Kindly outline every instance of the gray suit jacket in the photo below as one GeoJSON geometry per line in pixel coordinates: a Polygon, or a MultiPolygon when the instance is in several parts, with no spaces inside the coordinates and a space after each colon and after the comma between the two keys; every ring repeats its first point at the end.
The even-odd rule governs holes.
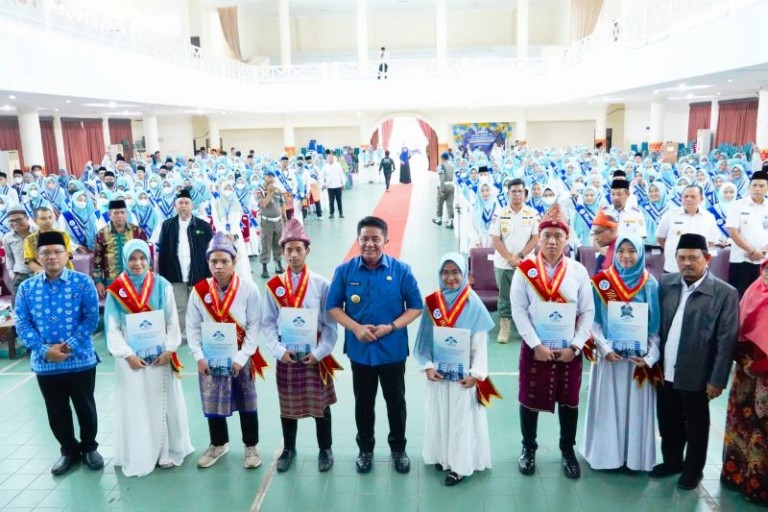
{"type": "MultiPolygon", "coordinates": [[[[727,385],[732,362],[732,357],[737,341],[739,329],[739,299],[737,290],[709,272],[704,280],[688,299],[685,306],[675,374],[674,388],[689,391],[705,391],[708,384],[724,389],[727,385]]],[[[679,304],[682,291],[681,275],[677,273],[662,275],[659,292],[661,311],[661,359],[663,365],[664,349],[673,319],[679,304]]]]}

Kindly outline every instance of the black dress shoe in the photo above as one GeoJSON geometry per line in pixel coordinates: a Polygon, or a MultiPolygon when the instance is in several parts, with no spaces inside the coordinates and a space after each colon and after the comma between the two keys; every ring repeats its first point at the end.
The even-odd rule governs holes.
{"type": "Polygon", "coordinates": [[[566,477],[572,479],[579,479],[581,475],[580,465],[576,458],[575,453],[571,452],[572,453],[563,453],[561,461],[563,471],[566,477]]]}
{"type": "Polygon", "coordinates": [[[84,460],[87,466],[92,470],[101,470],[104,466],[104,461],[102,456],[95,450],[93,450],[84,454],[84,460]]]}
{"type": "Polygon", "coordinates": [[[284,269],[281,265],[277,265],[276,268],[276,274],[282,274],[286,271],[284,269]]]}
{"type": "Polygon", "coordinates": [[[703,474],[701,472],[697,474],[689,474],[684,471],[678,480],[677,487],[683,490],[692,490],[696,489],[703,478],[703,474]]]}
{"type": "Polygon", "coordinates": [[[276,466],[276,470],[281,473],[288,471],[297,453],[295,449],[289,449],[287,450],[283,450],[277,461],[276,466]]]}
{"type": "Polygon", "coordinates": [[[519,458],[518,465],[520,473],[524,474],[529,476],[534,474],[536,467],[535,450],[524,446],[522,452],[519,458]]]}
{"type": "Polygon", "coordinates": [[[444,480],[444,484],[447,486],[454,486],[458,484],[463,481],[465,477],[459,475],[452,471],[447,474],[444,480]]]}
{"type": "Polygon", "coordinates": [[[339,217],[340,218],[342,219],[345,218],[343,214],[340,214],[339,217]]]}
{"type": "Polygon", "coordinates": [[[269,272],[267,268],[267,265],[263,265],[263,269],[261,275],[262,278],[269,278],[270,276],[269,272]]]}
{"type": "Polygon", "coordinates": [[[74,456],[62,455],[54,464],[51,468],[51,473],[56,476],[59,476],[64,474],[74,467],[79,460],[79,456],[74,456]]]}
{"type": "Polygon", "coordinates": [[[360,452],[356,460],[356,468],[357,472],[362,474],[370,472],[372,468],[372,464],[373,452],[360,452]]]}
{"type": "Polygon", "coordinates": [[[671,464],[664,462],[653,467],[652,471],[648,474],[652,478],[663,478],[671,476],[682,472],[682,465],[671,464]]]}
{"type": "Polygon", "coordinates": [[[319,472],[327,472],[333,467],[334,463],[334,458],[332,450],[330,449],[321,449],[318,458],[318,468],[319,472]]]}
{"type": "Polygon", "coordinates": [[[395,469],[398,473],[405,474],[409,473],[411,465],[410,460],[405,451],[400,452],[392,452],[392,457],[394,464],[395,469]]]}

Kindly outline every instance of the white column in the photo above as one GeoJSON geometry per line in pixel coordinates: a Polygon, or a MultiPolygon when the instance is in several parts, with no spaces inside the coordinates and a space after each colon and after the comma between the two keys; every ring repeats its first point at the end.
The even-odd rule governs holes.
{"type": "Polygon", "coordinates": [[[218,150],[223,150],[228,151],[228,148],[220,147],[221,143],[221,138],[219,125],[217,120],[209,116],[207,117],[208,123],[208,131],[209,147],[207,149],[209,152],[212,147],[218,150]]]}
{"type": "Polygon", "coordinates": [[[756,145],[763,151],[768,150],[768,88],[764,87],[760,89],[758,99],[759,97],[756,131],[756,145]]]}
{"type": "Polygon", "coordinates": [[[448,41],[447,20],[447,0],[436,0],[436,15],[435,19],[436,25],[436,57],[440,66],[444,65],[447,58],[448,41]]]}
{"type": "Polygon", "coordinates": [[[291,147],[295,152],[295,133],[294,126],[287,122],[283,124],[283,133],[284,149],[287,153],[291,147]]]}
{"type": "MultiPolygon", "coordinates": [[[[20,107],[18,110],[18,119],[21,142],[25,166],[30,167],[36,164],[44,166],[45,162],[44,157],[41,128],[38,111],[36,108],[24,108],[20,107]]],[[[55,172],[58,170],[48,170],[48,172],[55,172]]]]}
{"type": "MultiPolygon", "coordinates": [[[[66,156],[61,119],[60,115],[56,114],[53,118],[53,125],[55,144],[56,146],[57,158],[60,167],[66,167],[66,156]]],[[[69,171],[75,172],[74,169],[69,171]]]]}
{"type": "Polygon", "coordinates": [[[519,141],[527,141],[527,115],[525,112],[516,122],[516,130],[515,139],[519,141]]]}
{"type": "Polygon", "coordinates": [[[663,125],[664,127],[664,107],[663,102],[655,101],[650,104],[650,119],[649,143],[660,142],[664,142],[663,125]]]}
{"type": "Polygon", "coordinates": [[[719,119],[719,101],[717,100],[712,101],[710,117],[710,122],[709,127],[712,134],[712,140],[714,141],[716,137],[717,128],[719,119]]]}
{"type": "MultiPolygon", "coordinates": [[[[102,116],[102,128],[105,148],[108,148],[111,144],[111,140],[109,128],[109,116],[102,116]]],[[[117,155],[112,155],[113,160],[117,155]]]]}
{"type": "Polygon", "coordinates": [[[529,26],[529,0],[517,0],[516,19],[517,58],[527,58],[528,54],[529,26]]]}
{"type": "Polygon", "coordinates": [[[151,154],[156,151],[160,150],[159,133],[157,118],[155,115],[150,114],[143,116],[143,126],[145,142],[145,149],[147,154],[151,154]]]}
{"type": "Polygon", "coordinates": [[[291,38],[290,27],[289,4],[289,0],[278,0],[278,9],[279,23],[280,39],[281,61],[281,66],[291,66],[291,38]]]}
{"type": "Polygon", "coordinates": [[[368,63],[368,17],[366,0],[357,0],[356,5],[356,17],[357,39],[357,46],[358,62],[362,68],[368,63]]]}

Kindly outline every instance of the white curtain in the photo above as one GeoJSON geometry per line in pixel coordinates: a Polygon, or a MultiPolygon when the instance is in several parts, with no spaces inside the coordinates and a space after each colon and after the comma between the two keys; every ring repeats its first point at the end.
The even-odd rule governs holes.
{"type": "Polygon", "coordinates": [[[603,6],[604,0],[572,0],[571,7],[571,15],[575,20],[575,30],[574,39],[577,41],[581,40],[592,34],[596,27],[603,6]]]}
{"type": "Polygon", "coordinates": [[[224,38],[233,57],[242,62],[247,62],[249,59],[243,57],[240,43],[238,22],[237,15],[237,6],[233,7],[226,7],[217,9],[224,38]]]}

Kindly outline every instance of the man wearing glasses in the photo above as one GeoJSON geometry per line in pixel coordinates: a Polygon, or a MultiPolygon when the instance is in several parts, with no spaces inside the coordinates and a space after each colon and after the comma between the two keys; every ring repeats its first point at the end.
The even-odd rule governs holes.
{"type": "Polygon", "coordinates": [[[16,294],[21,283],[30,277],[32,270],[26,265],[24,255],[24,241],[28,234],[37,231],[30,226],[28,216],[23,206],[18,204],[9,209],[8,214],[8,221],[12,229],[2,237],[2,243],[6,253],[6,266],[13,283],[12,298],[12,303],[15,303],[16,294]]]}
{"type": "Polygon", "coordinates": [[[388,438],[395,470],[402,474],[410,471],[410,461],[405,451],[406,404],[405,399],[405,362],[409,353],[406,327],[420,316],[423,305],[421,293],[409,266],[383,252],[387,240],[388,226],[382,218],[368,216],[358,223],[357,230],[360,255],[341,265],[336,269],[327,298],[326,309],[334,320],[345,328],[344,350],[351,362],[355,400],[355,415],[359,453],[356,463],[357,473],[368,473],[372,467],[374,445],[375,399],[380,385],[386,402],[390,431],[388,438]]]}
{"type": "Polygon", "coordinates": [[[63,233],[55,231],[41,232],[36,241],[36,259],[44,269],[19,286],[16,301],[16,326],[19,337],[30,351],[31,369],[36,375],[45,403],[50,427],[60,446],[61,456],[51,469],[52,475],[64,475],[82,458],[90,469],[97,470],[103,468],[103,460],[97,449],[97,416],[94,394],[97,358],[92,339],[92,334],[99,320],[97,291],[90,276],[65,268],[69,258],[63,233]],[[74,406],[79,425],[80,440],[76,439],[70,403],[74,406]]]}

